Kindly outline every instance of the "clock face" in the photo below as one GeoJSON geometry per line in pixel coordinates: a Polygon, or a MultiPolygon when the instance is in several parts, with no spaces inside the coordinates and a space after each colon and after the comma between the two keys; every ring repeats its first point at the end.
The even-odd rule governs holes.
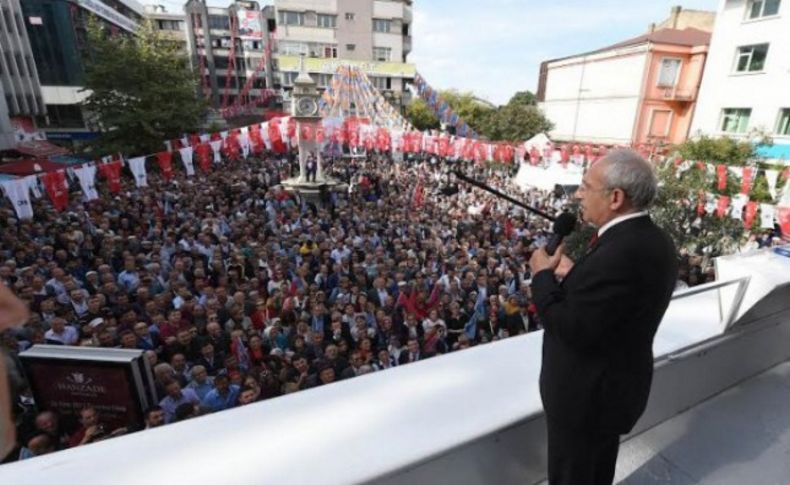
{"type": "Polygon", "coordinates": [[[316,101],[312,98],[302,98],[297,101],[297,115],[302,116],[313,116],[317,115],[318,107],[316,101]]]}

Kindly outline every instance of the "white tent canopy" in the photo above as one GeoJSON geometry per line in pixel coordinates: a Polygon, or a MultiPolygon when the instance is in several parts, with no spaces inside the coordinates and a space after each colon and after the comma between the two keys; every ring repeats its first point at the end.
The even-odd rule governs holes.
{"type": "Polygon", "coordinates": [[[527,164],[522,164],[513,181],[523,192],[531,188],[537,188],[543,190],[553,190],[556,185],[580,185],[583,177],[583,168],[573,164],[569,164],[565,167],[557,163],[553,163],[547,168],[538,167],[527,164]]]}
{"type": "Polygon", "coordinates": [[[532,149],[533,145],[537,150],[543,150],[546,146],[546,145],[552,143],[548,136],[544,133],[538,133],[530,139],[524,142],[524,146],[528,151],[532,149]]]}

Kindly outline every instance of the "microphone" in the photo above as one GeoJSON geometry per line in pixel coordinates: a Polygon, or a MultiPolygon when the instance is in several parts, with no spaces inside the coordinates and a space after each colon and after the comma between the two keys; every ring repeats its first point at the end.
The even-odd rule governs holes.
{"type": "Polygon", "coordinates": [[[564,212],[557,217],[554,223],[552,236],[545,248],[549,255],[553,255],[565,237],[569,235],[575,229],[576,223],[576,217],[570,213],[564,212]]]}

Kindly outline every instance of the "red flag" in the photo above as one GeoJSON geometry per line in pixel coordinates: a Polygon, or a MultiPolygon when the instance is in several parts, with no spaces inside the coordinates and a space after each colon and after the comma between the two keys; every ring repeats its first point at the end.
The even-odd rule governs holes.
{"type": "Polygon", "coordinates": [[[777,206],[776,209],[777,219],[781,229],[783,239],[787,240],[790,236],[790,206],[777,206]]]}
{"type": "Polygon", "coordinates": [[[61,211],[65,210],[67,208],[69,199],[68,186],[64,172],[60,170],[48,172],[41,176],[41,177],[51,201],[56,210],[61,211]]]}
{"type": "Polygon", "coordinates": [[[316,134],[316,141],[319,143],[324,143],[326,139],[325,132],[323,126],[319,125],[316,129],[315,136],[316,134]]]}
{"type": "Polygon", "coordinates": [[[287,131],[286,131],[288,138],[292,139],[293,140],[294,139],[296,135],[297,123],[295,118],[289,118],[288,120],[287,127],[287,131]]]}
{"type": "Polygon", "coordinates": [[[191,134],[189,141],[190,141],[190,145],[193,147],[200,144],[201,143],[200,138],[201,137],[197,134],[193,134],[192,136],[191,134]]]}
{"type": "Polygon", "coordinates": [[[162,173],[163,178],[167,181],[171,179],[173,174],[172,165],[172,152],[163,151],[156,154],[157,161],[159,166],[162,173]]]}
{"type": "Polygon", "coordinates": [[[530,151],[530,161],[532,165],[536,165],[539,163],[540,159],[540,154],[537,148],[533,145],[530,151]]]}
{"type": "Polygon", "coordinates": [[[108,180],[109,189],[111,193],[118,193],[121,189],[120,176],[122,168],[122,164],[118,159],[107,163],[97,164],[99,172],[102,176],[108,180]]]}
{"type": "Polygon", "coordinates": [[[730,197],[726,196],[720,196],[718,201],[717,208],[717,216],[721,218],[725,216],[727,212],[728,206],[729,208],[730,197]]]}
{"type": "Polygon", "coordinates": [[[269,139],[270,139],[272,146],[272,150],[276,153],[284,153],[288,150],[283,140],[280,130],[280,120],[276,118],[269,121],[268,128],[269,139]]]}
{"type": "Polygon", "coordinates": [[[305,123],[306,124],[300,124],[300,139],[304,141],[312,141],[313,139],[313,130],[311,126],[310,125],[305,123]]]}
{"type": "Polygon", "coordinates": [[[698,216],[701,216],[705,214],[705,196],[703,192],[700,192],[698,196],[698,200],[697,207],[696,211],[698,216]]]}
{"type": "Polygon", "coordinates": [[[198,164],[204,172],[209,172],[210,170],[212,159],[212,149],[208,143],[200,143],[195,149],[195,153],[197,160],[198,164]]]}
{"type": "Polygon", "coordinates": [[[564,165],[565,164],[570,160],[570,156],[569,151],[567,145],[563,145],[560,149],[561,161],[564,165]]]}
{"type": "Polygon", "coordinates": [[[725,190],[727,183],[727,166],[721,165],[717,165],[716,169],[718,180],[718,190],[725,190]]]}
{"type": "Polygon", "coordinates": [[[744,225],[746,229],[751,229],[753,223],[756,216],[758,206],[756,202],[752,201],[748,201],[746,208],[745,213],[744,225]]]}
{"type": "Polygon", "coordinates": [[[753,169],[750,167],[743,167],[742,178],[741,193],[747,195],[750,193],[753,175],[753,169]]]}
{"type": "Polygon", "coordinates": [[[513,238],[514,232],[514,225],[511,219],[507,218],[505,222],[504,229],[504,234],[506,239],[509,240],[513,238]]]}

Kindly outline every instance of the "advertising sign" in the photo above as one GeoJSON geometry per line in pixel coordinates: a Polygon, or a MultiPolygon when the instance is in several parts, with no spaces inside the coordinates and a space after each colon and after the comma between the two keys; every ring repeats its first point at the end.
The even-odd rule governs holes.
{"type": "Polygon", "coordinates": [[[156,401],[152,393],[153,386],[149,366],[140,351],[129,350],[43,345],[37,345],[20,354],[38,408],[57,411],[63,417],[78,417],[80,410],[87,406],[95,407],[102,421],[111,428],[142,426],[144,410],[156,401]]]}
{"type": "Polygon", "coordinates": [[[240,9],[237,11],[238,29],[238,35],[241,39],[250,40],[259,40],[263,39],[264,35],[263,27],[261,21],[260,12],[248,10],[240,9]]]}

